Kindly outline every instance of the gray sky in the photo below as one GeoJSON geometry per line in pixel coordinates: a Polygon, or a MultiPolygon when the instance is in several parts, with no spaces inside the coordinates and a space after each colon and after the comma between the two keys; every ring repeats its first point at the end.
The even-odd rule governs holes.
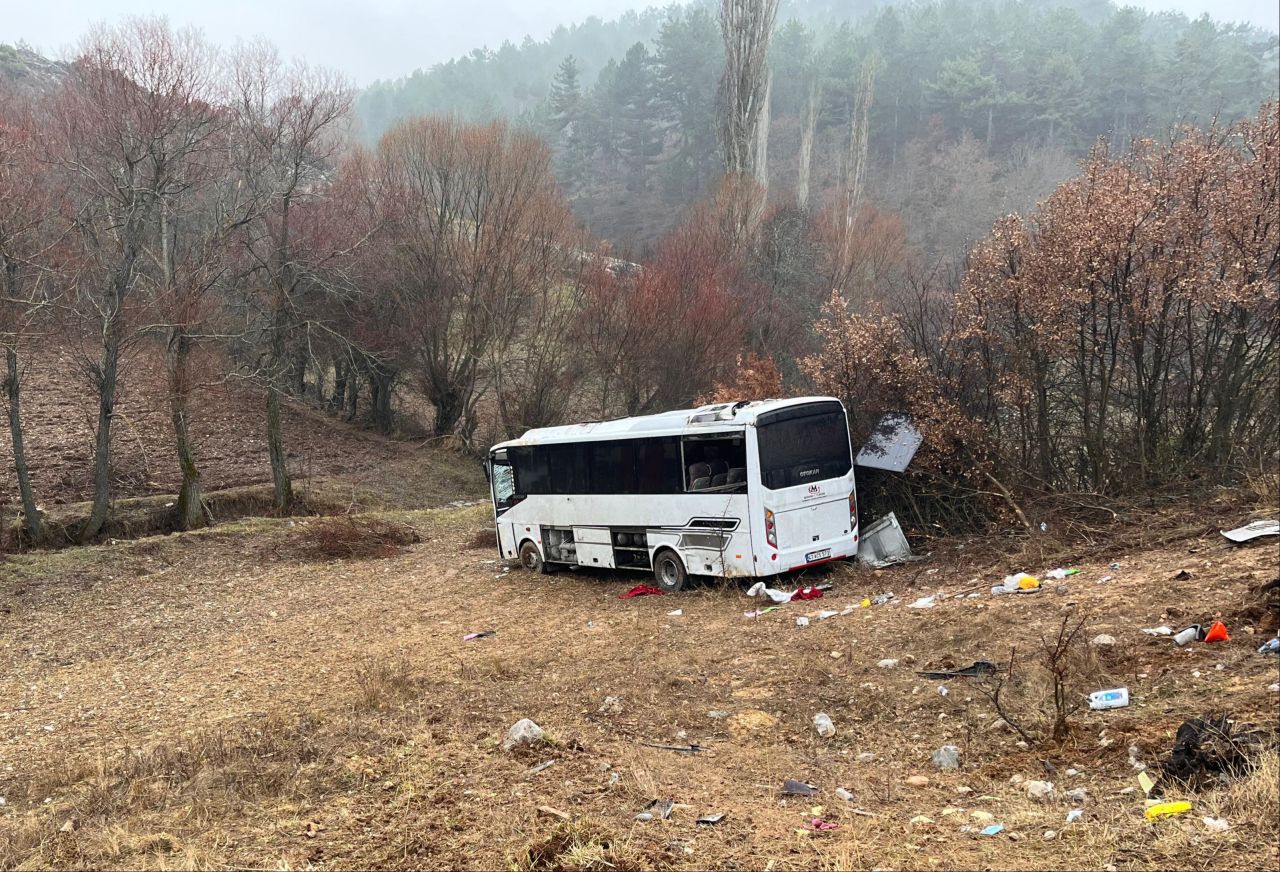
{"type": "MultiPolygon", "coordinates": [[[[286,56],[303,56],[310,62],[342,70],[362,85],[378,78],[395,78],[484,45],[496,48],[504,39],[519,43],[527,33],[541,39],[557,26],[582,20],[591,15],[610,19],[629,8],[668,4],[666,0],[372,0],[31,0],[0,0],[0,43],[25,40],[43,53],[56,55],[74,45],[90,21],[114,20],[127,14],[164,14],[176,25],[196,25],[215,43],[229,45],[240,37],[264,36],[276,44],[286,56]]],[[[1278,0],[1131,0],[1146,9],[1175,9],[1194,16],[1209,10],[1218,20],[1244,21],[1275,31],[1280,30],[1278,0]]]]}

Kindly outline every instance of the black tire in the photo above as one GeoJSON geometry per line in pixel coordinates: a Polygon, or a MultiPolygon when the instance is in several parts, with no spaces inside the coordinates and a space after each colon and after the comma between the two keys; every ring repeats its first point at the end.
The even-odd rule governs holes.
{"type": "Polygon", "coordinates": [[[539,551],[535,543],[527,539],[520,547],[519,556],[521,565],[527,570],[543,574],[547,573],[547,569],[539,551]]]}
{"type": "Polygon", "coordinates": [[[654,557],[653,570],[657,586],[667,593],[675,593],[681,591],[686,585],[688,577],[685,567],[677,554],[668,548],[658,552],[654,557]]]}

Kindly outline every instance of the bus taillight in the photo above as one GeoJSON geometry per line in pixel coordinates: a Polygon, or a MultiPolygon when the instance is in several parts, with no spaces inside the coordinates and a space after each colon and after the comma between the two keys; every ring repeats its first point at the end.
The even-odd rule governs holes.
{"type": "Polygon", "coordinates": [[[765,529],[767,541],[770,546],[777,548],[776,528],[774,518],[774,513],[770,510],[765,508],[765,529]]]}
{"type": "Polygon", "coordinates": [[[856,530],[858,525],[857,502],[855,493],[851,493],[849,497],[850,529],[851,531],[856,530]]]}

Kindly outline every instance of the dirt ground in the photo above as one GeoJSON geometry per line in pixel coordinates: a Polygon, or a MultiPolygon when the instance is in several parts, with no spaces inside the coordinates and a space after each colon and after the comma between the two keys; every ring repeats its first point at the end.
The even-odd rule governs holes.
{"type": "MultiPolygon", "coordinates": [[[[435,491],[464,488],[475,490],[482,478],[478,462],[469,469],[429,462],[434,449],[420,441],[396,441],[356,426],[343,425],[336,417],[295,400],[285,400],[282,417],[288,460],[296,488],[304,492],[313,479],[338,480],[348,487],[362,506],[416,508],[438,504],[435,491]]],[[[87,500],[92,497],[92,458],[97,409],[93,392],[85,388],[84,361],[66,347],[57,354],[40,358],[24,377],[23,414],[26,450],[37,500],[46,508],[87,500]]],[[[157,349],[144,345],[136,347],[126,360],[113,431],[113,496],[120,498],[176,493],[181,481],[168,409],[162,361],[157,349]]],[[[262,483],[270,477],[265,434],[265,401],[260,389],[239,379],[218,376],[228,368],[197,359],[196,371],[208,375],[195,391],[191,407],[191,427],[206,492],[262,483]]],[[[0,474],[0,510],[18,505],[15,477],[0,474]]],[[[7,435],[0,442],[0,470],[12,470],[12,449],[7,435]]]]}
{"type": "Polygon", "coordinates": [[[638,576],[507,571],[483,543],[488,514],[476,507],[387,515],[416,529],[422,541],[378,559],[320,560],[310,548],[319,520],[244,521],[200,533],[8,558],[0,577],[0,867],[303,868],[422,867],[612,869],[689,868],[1276,868],[1280,858],[1280,765],[1271,751],[1251,777],[1199,792],[1164,784],[1165,798],[1191,800],[1191,813],[1154,823],[1145,822],[1136,765],[1155,771],[1184,719],[1220,710],[1276,736],[1280,658],[1255,653],[1270,617],[1252,606],[1250,588],[1277,576],[1276,540],[1232,547],[1209,526],[1156,545],[1157,517],[1132,542],[1069,564],[1083,571],[1034,595],[992,597],[987,589],[1010,570],[1042,571],[1059,564],[1029,565],[1026,542],[947,542],[919,561],[878,571],[843,567],[803,578],[834,585],[825,597],[752,618],[744,584],[708,585],[680,595],[619,599],[638,576]],[[1074,712],[1065,742],[1039,741],[1048,725],[1037,651],[1065,619],[1086,619],[1070,685],[1075,700],[1088,690],[1127,685],[1134,701],[1128,709],[1074,712]],[[922,679],[915,670],[1007,659],[1016,646],[1021,683],[1006,690],[1005,703],[1036,741],[1023,747],[972,683],[922,679]],[[1141,628],[1227,620],[1232,641],[1181,649],[1141,628]],[[508,753],[499,746],[509,726],[526,716],[546,730],[544,743],[508,753]],[[930,755],[945,743],[960,748],[960,769],[939,772],[930,755]],[[889,591],[898,599],[821,620],[817,616],[889,591]],[[1055,782],[1048,800],[1030,799],[1016,777],[1055,782]],[[781,795],[786,778],[809,782],[821,791],[811,799],[781,795]],[[654,799],[676,802],[670,818],[634,819],[654,799]],[[830,714],[838,733],[820,739],[811,723],[816,712],[830,714]],[[949,594],[932,609],[906,605],[937,590],[949,594]],[[707,750],[692,755],[650,746],[694,743],[707,750]],[[1230,821],[1226,832],[1210,831],[1206,815],[1230,821]],[[989,822],[1005,825],[999,836],[978,834],[989,822]],[[1089,644],[1099,633],[1114,636],[1113,647],[1089,644]],[[715,826],[694,822],[709,813],[725,814],[715,826]],[[838,825],[812,832],[814,818],[838,825]]]}

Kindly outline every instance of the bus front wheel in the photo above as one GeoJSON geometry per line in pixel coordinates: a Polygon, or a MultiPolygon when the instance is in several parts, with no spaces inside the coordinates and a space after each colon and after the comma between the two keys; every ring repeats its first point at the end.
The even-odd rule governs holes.
{"type": "Polygon", "coordinates": [[[527,540],[521,545],[519,554],[520,562],[523,567],[531,572],[546,573],[546,568],[542,558],[538,549],[534,542],[527,540]]]}
{"type": "Polygon", "coordinates": [[[662,550],[654,558],[653,568],[656,582],[663,591],[670,593],[674,593],[683,589],[688,578],[686,570],[682,562],[676,553],[670,550],[662,550]]]}

